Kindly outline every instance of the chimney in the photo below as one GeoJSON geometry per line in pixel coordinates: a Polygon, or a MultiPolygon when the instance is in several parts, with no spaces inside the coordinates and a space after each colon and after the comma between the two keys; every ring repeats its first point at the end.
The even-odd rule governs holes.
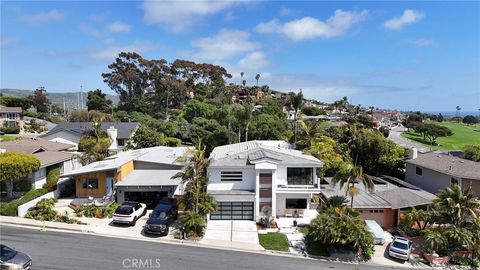
{"type": "Polygon", "coordinates": [[[412,148],[410,148],[408,154],[408,158],[411,159],[416,159],[418,156],[418,149],[414,147],[412,148]]]}
{"type": "Polygon", "coordinates": [[[117,130],[114,126],[110,126],[107,130],[107,133],[109,137],[112,141],[111,146],[110,144],[109,150],[117,150],[118,147],[117,142],[117,130]]]}

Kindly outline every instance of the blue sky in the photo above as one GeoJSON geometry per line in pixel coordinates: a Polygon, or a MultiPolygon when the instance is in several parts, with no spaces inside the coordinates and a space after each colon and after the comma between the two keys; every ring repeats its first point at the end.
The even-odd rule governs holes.
{"type": "Polygon", "coordinates": [[[256,74],[261,73],[260,84],[269,84],[271,88],[286,91],[302,90],[307,97],[330,102],[347,95],[354,104],[387,108],[433,111],[453,111],[458,104],[465,111],[477,111],[480,107],[480,2],[436,1],[417,2],[411,1],[359,1],[355,2],[337,1],[320,2],[254,1],[178,1],[174,2],[156,1],[60,1],[53,2],[1,1],[1,88],[34,89],[40,85],[53,92],[66,91],[89,90],[98,88],[111,93],[101,76],[120,51],[135,51],[149,59],[185,59],[222,65],[234,76],[232,82],[240,83],[239,73],[243,71],[248,84],[254,84],[256,74]]]}

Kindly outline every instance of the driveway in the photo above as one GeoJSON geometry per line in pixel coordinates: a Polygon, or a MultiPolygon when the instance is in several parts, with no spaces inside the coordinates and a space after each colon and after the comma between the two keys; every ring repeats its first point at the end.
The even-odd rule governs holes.
{"type": "Polygon", "coordinates": [[[263,250],[259,243],[257,228],[256,223],[252,221],[236,220],[209,220],[203,239],[200,241],[204,244],[218,245],[228,247],[253,250],[263,250]]]}
{"type": "Polygon", "coordinates": [[[374,248],[375,251],[371,259],[370,263],[387,266],[393,268],[401,268],[403,267],[412,269],[413,268],[424,268],[425,265],[419,262],[412,256],[409,261],[405,261],[394,258],[391,258],[388,254],[388,249],[393,239],[392,235],[388,232],[384,230],[384,235],[386,242],[382,245],[375,245],[374,248]]]}

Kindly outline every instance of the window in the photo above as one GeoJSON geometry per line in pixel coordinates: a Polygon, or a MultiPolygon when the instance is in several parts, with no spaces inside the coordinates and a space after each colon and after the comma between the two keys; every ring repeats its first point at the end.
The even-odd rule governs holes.
{"type": "Polygon", "coordinates": [[[117,145],[120,146],[124,146],[125,144],[125,139],[117,139],[117,145]]]}
{"type": "Polygon", "coordinates": [[[288,185],[313,185],[313,172],[312,168],[287,168],[287,181],[288,185]]]}
{"type": "Polygon", "coordinates": [[[242,181],[243,177],[243,173],[240,171],[231,171],[225,172],[221,172],[220,180],[223,181],[242,181]]]}
{"type": "Polygon", "coordinates": [[[423,173],[423,169],[419,167],[416,167],[416,174],[422,176],[423,173]]]}
{"type": "Polygon", "coordinates": [[[455,185],[459,185],[459,180],[453,177],[451,177],[451,186],[455,185]]]}
{"type": "Polygon", "coordinates": [[[98,179],[94,178],[83,178],[82,181],[82,188],[85,189],[98,189],[98,179]]]}
{"type": "Polygon", "coordinates": [[[305,199],[286,199],[286,208],[289,209],[306,209],[307,207],[307,200],[305,199]]]}

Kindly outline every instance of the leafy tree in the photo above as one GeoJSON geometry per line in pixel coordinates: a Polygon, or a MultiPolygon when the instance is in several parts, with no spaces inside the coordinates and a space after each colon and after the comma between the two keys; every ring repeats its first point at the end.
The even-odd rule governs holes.
{"type": "Polygon", "coordinates": [[[263,114],[258,114],[253,117],[250,123],[249,132],[249,137],[254,140],[279,140],[284,138],[287,128],[287,124],[284,118],[279,118],[275,115],[263,114]]]}
{"type": "Polygon", "coordinates": [[[88,111],[93,110],[101,111],[107,113],[111,111],[112,105],[112,101],[106,98],[106,94],[103,93],[100,89],[96,89],[96,90],[89,91],[87,95],[87,101],[86,106],[87,104],[88,111]]]}
{"type": "Polygon", "coordinates": [[[472,160],[478,162],[480,162],[480,144],[471,144],[473,145],[469,145],[465,146],[464,151],[463,157],[467,159],[472,160]]]}
{"type": "Polygon", "coordinates": [[[326,115],[326,111],[315,106],[304,106],[306,107],[302,108],[302,113],[308,116],[315,116],[322,115],[326,115]]]}
{"type": "Polygon", "coordinates": [[[5,96],[2,94],[0,94],[0,104],[9,107],[22,107],[22,110],[26,110],[30,108],[32,105],[33,104],[31,99],[22,97],[5,96]]]}
{"type": "Polygon", "coordinates": [[[441,137],[452,136],[453,134],[452,130],[444,126],[442,126],[430,123],[425,123],[423,124],[424,128],[424,134],[429,140],[432,145],[436,144],[436,142],[437,138],[441,137]]]}
{"type": "Polygon", "coordinates": [[[12,152],[7,152],[5,153],[0,153],[0,181],[4,181],[6,185],[7,197],[12,199],[13,195],[13,185],[14,181],[18,181],[32,173],[40,169],[40,162],[35,156],[28,154],[12,152]]]}
{"type": "Polygon", "coordinates": [[[331,176],[335,174],[335,172],[339,170],[345,162],[343,157],[342,157],[340,148],[336,141],[331,138],[327,136],[321,136],[313,142],[307,150],[308,153],[312,155],[321,160],[324,164],[321,170],[321,176],[331,176]]]}
{"type": "Polygon", "coordinates": [[[300,89],[299,93],[296,93],[292,92],[288,93],[288,101],[289,105],[293,108],[294,112],[294,147],[296,146],[297,140],[297,125],[298,125],[297,121],[298,111],[301,110],[304,104],[304,97],[302,92],[300,89]]]}
{"type": "Polygon", "coordinates": [[[476,117],[472,115],[468,115],[464,117],[462,121],[463,123],[471,125],[479,123],[479,119],[476,117]]]}
{"type": "Polygon", "coordinates": [[[420,230],[424,230],[425,228],[430,227],[435,221],[434,217],[435,218],[434,214],[430,211],[425,211],[427,210],[413,208],[408,214],[406,214],[402,221],[403,224],[409,227],[414,226],[418,229],[420,230]]]}
{"type": "Polygon", "coordinates": [[[437,122],[443,122],[444,120],[444,118],[442,114],[440,112],[437,117],[437,122]]]}
{"type": "Polygon", "coordinates": [[[94,137],[85,136],[80,139],[78,146],[79,152],[84,152],[80,158],[80,162],[84,165],[94,162],[102,160],[109,155],[109,147],[111,144],[110,138],[101,137],[98,139],[94,137]]]}
{"type": "Polygon", "coordinates": [[[215,147],[220,145],[224,145],[228,141],[227,130],[224,126],[220,125],[216,120],[212,119],[207,119],[199,117],[194,119],[190,128],[190,138],[193,143],[197,144],[200,142],[204,142],[208,150],[211,151],[215,147]]]}
{"type": "Polygon", "coordinates": [[[324,135],[324,129],[321,125],[322,122],[318,121],[303,120],[299,120],[298,123],[300,127],[300,138],[301,138],[297,143],[297,149],[302,149],[307,148],[312,145],[315,141],[317,141],[320,136],[324,135]]]}
{"type": "Polygon", "coordinates": [[[127,149],[138,149],[159,146],[170,146],[174,147],[176,146],[180,146],[181,140],[176,138],[166,137],[161,133],[159,133],[155,130],[147,126],[142,126],[137,129],[127,146],[127,149]]]}
{"type": "Polygon", "coordinates": [[[191,122],[194,118],[201,117],[208,119],[210,119],[215,115],[217,108],[215,105],[207,103],[207,102],[196,100],[191,100],[187,102],[186,102],[183,109],[184,113],[184,117],[187,121],[191,122]]]}
{"type": "Polygon", "coordinates": [[[47,96],[46,91],[42,86],[34,91],[34,93],[30,98],[34,107],[36,108],[37,112],[42,113],[46,113],[48,112],[48,108],[49,102],[47,96]]]}

